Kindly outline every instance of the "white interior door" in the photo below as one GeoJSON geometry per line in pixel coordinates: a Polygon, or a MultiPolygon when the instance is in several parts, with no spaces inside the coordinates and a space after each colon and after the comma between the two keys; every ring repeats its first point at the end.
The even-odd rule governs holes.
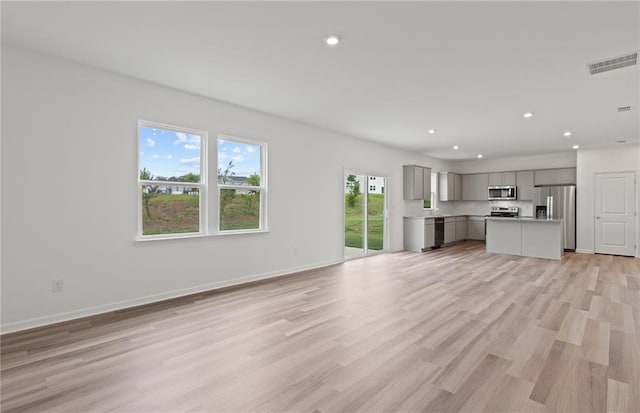
{"type": "Polygon", "coordinates": [[[625,172],[623,173],[608,173],[596,174],[595,179],[595,252],[600,253],[631,256],[635,256],[635,172],[625,172]]]}

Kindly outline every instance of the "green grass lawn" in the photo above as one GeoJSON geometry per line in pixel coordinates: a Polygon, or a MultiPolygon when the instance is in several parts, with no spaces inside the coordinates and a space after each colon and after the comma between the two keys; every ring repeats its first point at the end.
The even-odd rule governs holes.
{"type": "Polygon", "coordinates": [[[199,232],[199,195],[195,195],[181,194],[177,195],[167,194],[159,194],[149,199],[149,209],[148,214],[143,204],[143,234],[147,235],[199,232]]]}
{"type": "MultiPolygon", "coordinates": [[[[371,250],[383,250],[384,204],[384,195],[380,194],[370,194],[368,206],[369,208],[368,233],[368,248],[371,250]]],[[[363,248],[363,195],[359,195],[356,200],[354,207],[349,207],[345,197],[345,247],[363,248]]]]}
{"type": "MultiPolygon", "coordinates": [[[[152,235],[195,232],[199,232],[199,195],[177,194],[158,194],[149,199],[149,214],[143,204],[143,235],[152,235]]],[[[259,229],[259,215],[260,203],[259,194],[234,194],[229,200],[220,216],[221,230],[259,229]]]]}

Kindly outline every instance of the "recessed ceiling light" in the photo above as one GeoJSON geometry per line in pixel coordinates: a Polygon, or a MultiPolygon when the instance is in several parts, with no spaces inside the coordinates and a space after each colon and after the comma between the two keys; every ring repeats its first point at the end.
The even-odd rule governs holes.
{"type": "Polygon", "coordinates": [[[579,149],[579,145],[573,145],[572,148],[575,149],[579,149]]]}
{"type": "Polygon", "coordinates": [[[434,134],[436,133],[436,129],[429,129],[428,132],[430,134],[434,134]]]}
{"type": "Polygon", "coordinates": [[[341,38],[339,35],[335,34],[333,34],[326,36],[324,39],[325,43],[329,46],[336,46],[341,42],[341,38]]]}
{"type": "Polygon", "coordinates": [[[523,114],[524,119],[525,118],[529,118],[533,117],[534,113],[532,112],[527,112],[523,114]]]}
{"type": "Polygon", "coordinates": [[[572,135],[572,132],[568,131],[565,131],[563,134],[564,137],[568,137],[572,135]]]}
{"type": "Polygon", "coordinates": [[[459,146],[458,145],[454,145],[453,148],[454,150],[458,150],[459,148],[459,146]]]}
{"type": "Polygon", "coordinates": [[[477,157],[478,158],[483,158],[483,155],[482,154],[478,154],[477,157]]]}

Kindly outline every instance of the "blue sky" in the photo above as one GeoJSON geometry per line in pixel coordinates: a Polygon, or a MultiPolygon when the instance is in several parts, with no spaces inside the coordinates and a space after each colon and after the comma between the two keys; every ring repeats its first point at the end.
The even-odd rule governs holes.
{"type": "Polygon", "coordinates": [[[260,174],[260,146],[236,141],[219,139],[218,142],[218,166],[224,170],[230,159],[233,163],[234,167],[231,171],[235,172],[235,176],[242,176],[247,177],[254,173],[260,174]]]}
{"type": "MultiPolygon", "coordinates": [[[[189,173],[200,174],[200,161],[201,137],[196,135],[154,128],[146,126],[140,126],[139,131],[140,169],[146,168],[155,177],[169,177],[174,176],[178,177],[189,173]]],[[[221,167],[226,166],[230,159],[235,166],[232,170],[236,176],[248,176],[253,173],[260,173],[260,146],[228,140],[218,140],[218,162],[221,167]]],[[[215,169],[211,158],[210,171],[215,182],[215,169]]],[[[213,140],[209,145],[215,145],[217,141],[213,140]]]]}

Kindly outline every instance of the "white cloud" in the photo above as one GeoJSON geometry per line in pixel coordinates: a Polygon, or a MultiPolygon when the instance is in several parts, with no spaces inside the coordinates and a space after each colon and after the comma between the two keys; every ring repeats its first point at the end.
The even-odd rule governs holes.
{"type": "Polygon", "coordinates": [[[244,161],[245,158],[241,155],[231,156],[232,161],[236,162],[237,163],[244,161]]]}
{"type": "Polygon", "coordinates": [[[149,147],[154,147],[156,142],[152,139],[147,137],[146,142],[149,147]]]}
{"type": "Polygon", "coordinates": [[[185,149],[200,149],[200,136],[178,132],[176,132],[177,140],[173,144],[185,144],[185,149]],[[191,147],[187,147],[188,144],[191,147]]]}
{"type": "Polygon", "coordinates": [[[226,141],[223,139],[218,139],[218,141],[221,145],[222,144],[226,141]]]}
{"type": "Polygon", "coordinates": [[[185,164],[195,164],[200,162],[200,157],[195,157],[191,158],[182,158],[180,161],[180,163],[185,164]]]}
{"type": "Polygon", "coordinates": [[[140,155],[143,156],[144,154],[144,152],[140,152],[140,155]]]}
{"type": "Polygon", "coordinates": [[[157,154],[154,154],[152,157],[153,159],[157,159],[161,157],[157,154]]]}
{"type": "Polygon", "coordinates": [[[171,160],[172,159],[172,155],[170,154],[166,156],[166,159],[171,160]]]}
{"type": "Polygon", "coordinates": [[[218,158],[219,160],[223,160],[228,158],[228,154],[220,152],[218,154],[218,158]]]}
{"type": "Polygon", "coordinates": [[[249,153],[251,153],[255,152],[255,148],[252,146],[247,145],[246,147],[246,151],[249,153]]]}
{"type": "Polygon", "coordinates": [[[193,144],[185,144],[184,147],[184,149],[191,150],[195,150],[199,149],[199,145],[193,144]]]}
{"type": "Polygon", "coordinates": [[[234,147],[233,149],[233,153],[241,153],[241,149],[238,147],[234,147]]]}

